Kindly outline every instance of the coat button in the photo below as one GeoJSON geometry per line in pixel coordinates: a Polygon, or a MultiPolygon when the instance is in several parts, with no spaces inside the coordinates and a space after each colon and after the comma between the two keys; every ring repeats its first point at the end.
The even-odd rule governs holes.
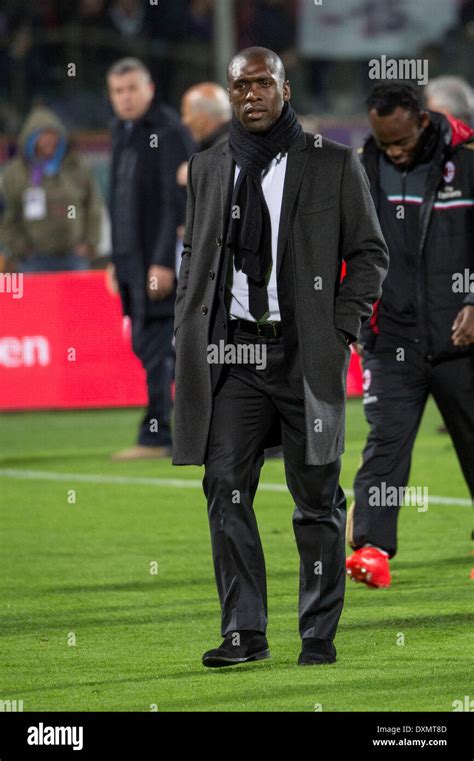
{"type": "Polygon", "coordinates": [[[211,269],[209,272],[209,276],[212,281],[215,277],[215,272],[211,269]]]}
{"type": "Polygon", "coordinates": [[[205,315],[208,313],[208,309],[206,305],[202,305],[201,308],[201,312],[204,316],[205,315]]]}
{"type": "Polygon", "coordinates": [[[221,236],[217,236],[216,239],[216,244],[219,246],[223,245],[222,244],[222,240],[221,236]]]}

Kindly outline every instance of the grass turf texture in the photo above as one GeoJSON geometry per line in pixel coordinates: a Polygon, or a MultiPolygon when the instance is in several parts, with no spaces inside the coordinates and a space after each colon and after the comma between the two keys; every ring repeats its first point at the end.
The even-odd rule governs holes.
{"type": "MultiPolygon", "coordinates": [[[[379,592],[349,582],[337,638],[338,660],[336,665],[303,668],[296,665],[300,645],[297,626],[298,559],[291,523],[292,501],[287,492],[258,492],[255,506],[267,562],[271,661],[212,671],[201,666],[201,652],[220,643],[218,602],[214,582],[205,504],[201,489],[143,485],[12,479],[0,475],[1,503],[1,699],[24,700],[24,711],[149,711],[154,704],[161,711],[315,711],[394,710],[451,711],[453,701],[469,695],[472,649],[471,513],[469,506],[431,505],[426,513],[412,507],[401,510],[399,555],[392,561],[393,587],[379,592]],[[68,504],[69,489],[76,490],[76,504],[68,504]],[[158,575],[150,575],[150,562],[158,562],[158,575]],[[75,647],[67,644],[72,632],[76,638],[75,647]],[[406,644],[396,644],[402,633],[406,644]]],[[[2,414],[0,468],[136,477],[202,479],[201,468],[174,468],[167,462],[110,463],[109,453],[132,442],[140,410],[2,414]]],[[[448,436],[436,432],[440,419],[434,404],[429,404],[416,445],[411,484],[428,486],[430,494],[467,498],[467,491],[448,436]]],[[[349,402],[346,453],[343,459],[342,485],[351,488],[367,430],[360,401],[349,402]]],[[[271,461],[264,466],[261,482],[284,483],[282,461],[271,461]]]]}

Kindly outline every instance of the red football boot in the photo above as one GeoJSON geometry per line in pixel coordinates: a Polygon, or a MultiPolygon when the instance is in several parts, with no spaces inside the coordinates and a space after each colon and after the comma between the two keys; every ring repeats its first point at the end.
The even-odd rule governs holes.
{"type": "Polygon", "coordinates": [[[384,555],[379,549],[371,546],[366,546],[354,552],[346,561],[346,567],[347,575],[355,581],[362,582],[371,587],[378,588],[385,588],[390,586],[391,579],[388,556],[384,555]]]}

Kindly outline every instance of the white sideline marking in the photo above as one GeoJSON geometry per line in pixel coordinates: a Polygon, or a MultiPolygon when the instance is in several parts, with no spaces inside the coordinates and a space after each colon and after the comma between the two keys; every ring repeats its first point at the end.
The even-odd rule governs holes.
{"type": "MultiPolygon", "coordinates": [[[[119,476],[110,475],[65,473],[44,471],[13,469],[0,469],[0,477],[30,480],[63,481],[71,482],[72,481],[89,483],[135,485],[158,486],[163,486],[179,488],[202,488],[202,481],[193,479],[181,479],[119,476]]],[[[472,502],[468,499],[440,496],[429,496],[429,504],[444,505],[471,506],[472,502]]],[[[269,483],[259,483],[259,491],[278,492],[288,492],[287,486],[283,484],[269,483]]],[[[346,496],[353,496],[353,489],[344,489],[346,496]]]]}

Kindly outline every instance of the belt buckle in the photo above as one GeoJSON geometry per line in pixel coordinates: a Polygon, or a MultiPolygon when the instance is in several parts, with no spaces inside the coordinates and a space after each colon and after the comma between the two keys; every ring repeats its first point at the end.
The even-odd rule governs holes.
{"type": "Polygon", "coordinates": [[[273,332],[273,337],[277,338],[277,325],[278,323],[274,321],[271,321],[266,324],[272,327],[273,332]]]}
{"type": "Polygon", "coordinates": [[[262,325],[260,323],[256,323],[257,331],[257,335],[260,339],[261,336],[265,337],[265,335],[262,331],[263,326],[264,327],[271,326],[273,331],[273,335],[276,339],[277,335],[277,324],[275,321],[271,321],[266,323],[262,325]]]}

